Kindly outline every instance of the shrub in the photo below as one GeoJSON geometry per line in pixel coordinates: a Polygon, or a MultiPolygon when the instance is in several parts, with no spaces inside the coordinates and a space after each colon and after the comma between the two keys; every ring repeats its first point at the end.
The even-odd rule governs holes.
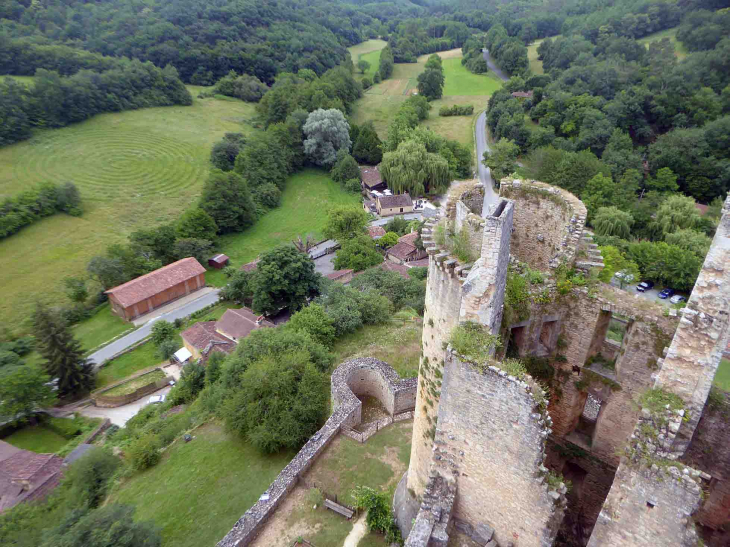
{"type": "Polygon", "coordinates": [[[110,480],[120,465],[119,459],[106,450],[95,446],[85,454],[81,458],[70,465],[64,473],[63,481],[69,488],[73,499],[91,508],[96,508],[105,497],[110,480]]]}
{"type": "Polygon", "coordinates": [[[327,314],[322,306],[315,303],[313,303],[294,314],[288,324],[288,327],[297,330],[301,330],[309,333],[312,338],[326,347],[331,348],[335,339],[335,335],[334,320],[327,314]]]}
{"type": "Polygon", "coordinates": [[[155,434],[146,434],[133,442],[128,451],[131,465],[135,470],[140,471],[153,467],[159,462],[161,456],[159,451],[160,445],[160,440],[155,434]]]}
{"type": "Polygon", "coordinates": [[[157,348],[157,354],[161,359],[165,360],[169,360],[174,354],[178,350],[178,345],[176,341],[172,339],[162,341],[157,348]]]}
{"type": "Polygon", "coordinates": [[[364,90],[369,89],[372,85],[372,83],[370,79],[366,77],[361,80],[361,84],[364,90]]]}
{"type": "Polygon", "coordinates": [[[456,327],[452,332],[450,342],[454,350],[466,359],[478,363],[484,363],[488,359],[490,354],[493,349],[501,345],[498,336],[490,334],[487,329],[478,323],[472,322],[465,322],[456,327]]]}
{"type": "Polygon", "coordinates": [[[373,83],[375,84],[380,83],[382,79],[380,73],[381,72],[375,72],[374,76],[373,77],[373,83]]]}
{"type": "Polygon", "coordinates": [[[402,542],[400,531],[396,523],[389,501],[387,492],[378,492],[369,487],[359,486],[353,491],[352,496],[358,509],[362,509],[367,510],[367,517],[366,521],[370,530],[383,533],[388,544],[402,542]]]}
{"type": "Polygon", "coordinates": [[[472,115],[474,110],[474,105],[453,105],[452,107],[442,106],[439,111],[439,116],[447,117],[450,116],[461,116],[472,115]]]}
{"type": "Polygon", "coordinates": [[[173,324],[165,320],[158,320],[153,325],[151,331],[151,340],[155,346],[159,347],[161,343],[167,340],[173,339],[176,333],[176,329],[173,324]]]}
{"type": "Polygon", "coordinates": [[[266,208],[275,208],[279,206],[281,199],[281,191],[274,183],[265,183],[258,187],[255,192],[255,201],[266,208]]]}
{"type": "Polygon", "coordinates": [[[362,188],[361,183],[359,179],[354,178],[345,182],[344,187],[347,191],[355,193],[360,193],[362,188]]]}
{"type": "Polygon", "coordinates": [[[409,269],[408,274],[411,277],[420,280],[426,280],[428,273],[428,267],[414,267],[409,269]]]}
{"type": "Polygon", "coordinates": [[[200,391],[205,387],[205,379],[206,371],[204,366],[198,363],[190,363],[183,368],[180,379],[174,387],[168,394],[167,401],[171,406],[192,402],[197,396],[200,391]]]}

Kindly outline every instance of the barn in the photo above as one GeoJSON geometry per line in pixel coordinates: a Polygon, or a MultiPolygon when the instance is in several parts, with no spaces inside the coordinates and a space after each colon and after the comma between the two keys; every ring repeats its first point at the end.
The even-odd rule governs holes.
{"type": "Polygon", "coordinates": [[[195,258],[189,257],[173,263],[106,291],[110,301],[113,312],[127,320],[131,320],[160,307],[169,302],[205,287],[205,269],[195,258]]]}

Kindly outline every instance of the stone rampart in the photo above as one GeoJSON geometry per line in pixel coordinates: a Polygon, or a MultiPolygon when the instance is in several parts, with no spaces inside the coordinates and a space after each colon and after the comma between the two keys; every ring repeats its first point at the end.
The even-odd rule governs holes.
{"type": "Polygon", "coordinates": [[[572,264],[576,257],[577,250],[580,245],[586,218],[586,208],[578,198],[566,190],[540,182],[503,179],[500,184],[500,195],[515,201],[514,227],[511,244],[513,254],[532,268],[544,271],[558,266],[563,262],[572,264]]]}
{"type": "Polygon", "coordinates": [[[644,407],[635,429],[615,476],[614,482],[603,506],[587,547],[610,547],[616,545],[629,547],[649,545],[658,546],[695,547],[699,542],[692,517],[697,510],[701,499],[702,481],[701,472],[676,462],[678,453],[672,451],[673,440],[685,415],[684,409],[661,408],[653,412],[644,407]]]}
{"type": "Polygon", "coordinates": [[[433,451],[431,472],[455,477],[458,490],[452,516],[475,530],[494,529],[494,540],[502,546],[514,542],[524,547],[546,547],[551,545],[562,519],[566,488],[557,478],[547,481],[547,470],[543,465],[546,439],[550,432],[551,420],[545,408],[544,392],[528,375],[523,379],[514,378],[495,366],[479,366],[464,362],[449,347],[446,352],[445,374],[433,451]]]}
{"type": "Polygon", "coordinates": [[[422,502],[411,531],[406,540],[405,547],[447,547],[449,539],[448,532],[450,525],[452,510],[456,494],[455,478],[451,475],[445,476],[437,472],[432,472],[428,483],[424,491],[422,502]]]}
{"type": "Polygon", "coordinates": [[[341,365],[333,372],[331,382],[333,413],[322,428],[311,438],[283,470],[259,499],[236,523],[231,530],[216,546],[221,547],[244,547],[250,544],[260,532],[269,518],[294,488],[299,480],[340,431],[344,427],[359,425],[362,403],[353,392],[350,383],[358,389],[369,390],[358,393],[377,396],[376,392],[392,394],[391,402],[392,408],[402,412],[414,398],[415,386],[415,379],[401,380],[397,373],[386,363],[372,358],[359,358],[347,361],[341,365]],[[360,380],[360,375],[366,370],[369,380],[360,380]]]}
{"type": "Polygon", "coordinates": [[[698,423],[723,353],[730,342],[730,195],[723,206],[722,216],[712,243],[686,307],[681,311],[682,317],[657,378],[656,384],[682,398],[689,412],[689,420],[683,426],[677,439],[678,449],[684,452],[688,447],[698,423]]]}

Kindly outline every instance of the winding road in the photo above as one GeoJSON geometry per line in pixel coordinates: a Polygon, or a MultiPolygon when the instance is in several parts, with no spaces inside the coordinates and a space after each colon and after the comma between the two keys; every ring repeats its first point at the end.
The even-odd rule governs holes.
{"type": "MultiPolygon", "coordinates": [[[[489,206],[497,202],[498,195],[494,188],[494,182],[490,172],[490,169],[483,164],[482,159],[485,151],[490,151],[486,129],[486,111],[483,111],[478,117],[475,127],[475,139],[477,151],[478,175],[479,180],[484,184],[485,192],[485,197],[483,205],[482,216],[486,216],[489,206]]],[[[487,49],[483,49],[483,55],[489,69],[503,81],[507,81],[509,79],[491,60],[487,49]]]]}

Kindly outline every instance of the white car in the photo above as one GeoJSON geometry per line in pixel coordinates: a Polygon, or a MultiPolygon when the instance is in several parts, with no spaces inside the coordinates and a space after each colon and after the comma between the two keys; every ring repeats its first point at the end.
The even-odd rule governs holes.
{"type": "Polygon", "coordinates": [[[154,395],[149,398],[148,403],[149,404],[159,404],[164,403],[166,399],[166,394],[161,394],[163,395],[154,395]]]}
{"type": "Polygon", "coordinates": [[[686,301],[686,297],[679,295],[674,295],[669,300],[671,304],[678,304],[686,301]]]}

